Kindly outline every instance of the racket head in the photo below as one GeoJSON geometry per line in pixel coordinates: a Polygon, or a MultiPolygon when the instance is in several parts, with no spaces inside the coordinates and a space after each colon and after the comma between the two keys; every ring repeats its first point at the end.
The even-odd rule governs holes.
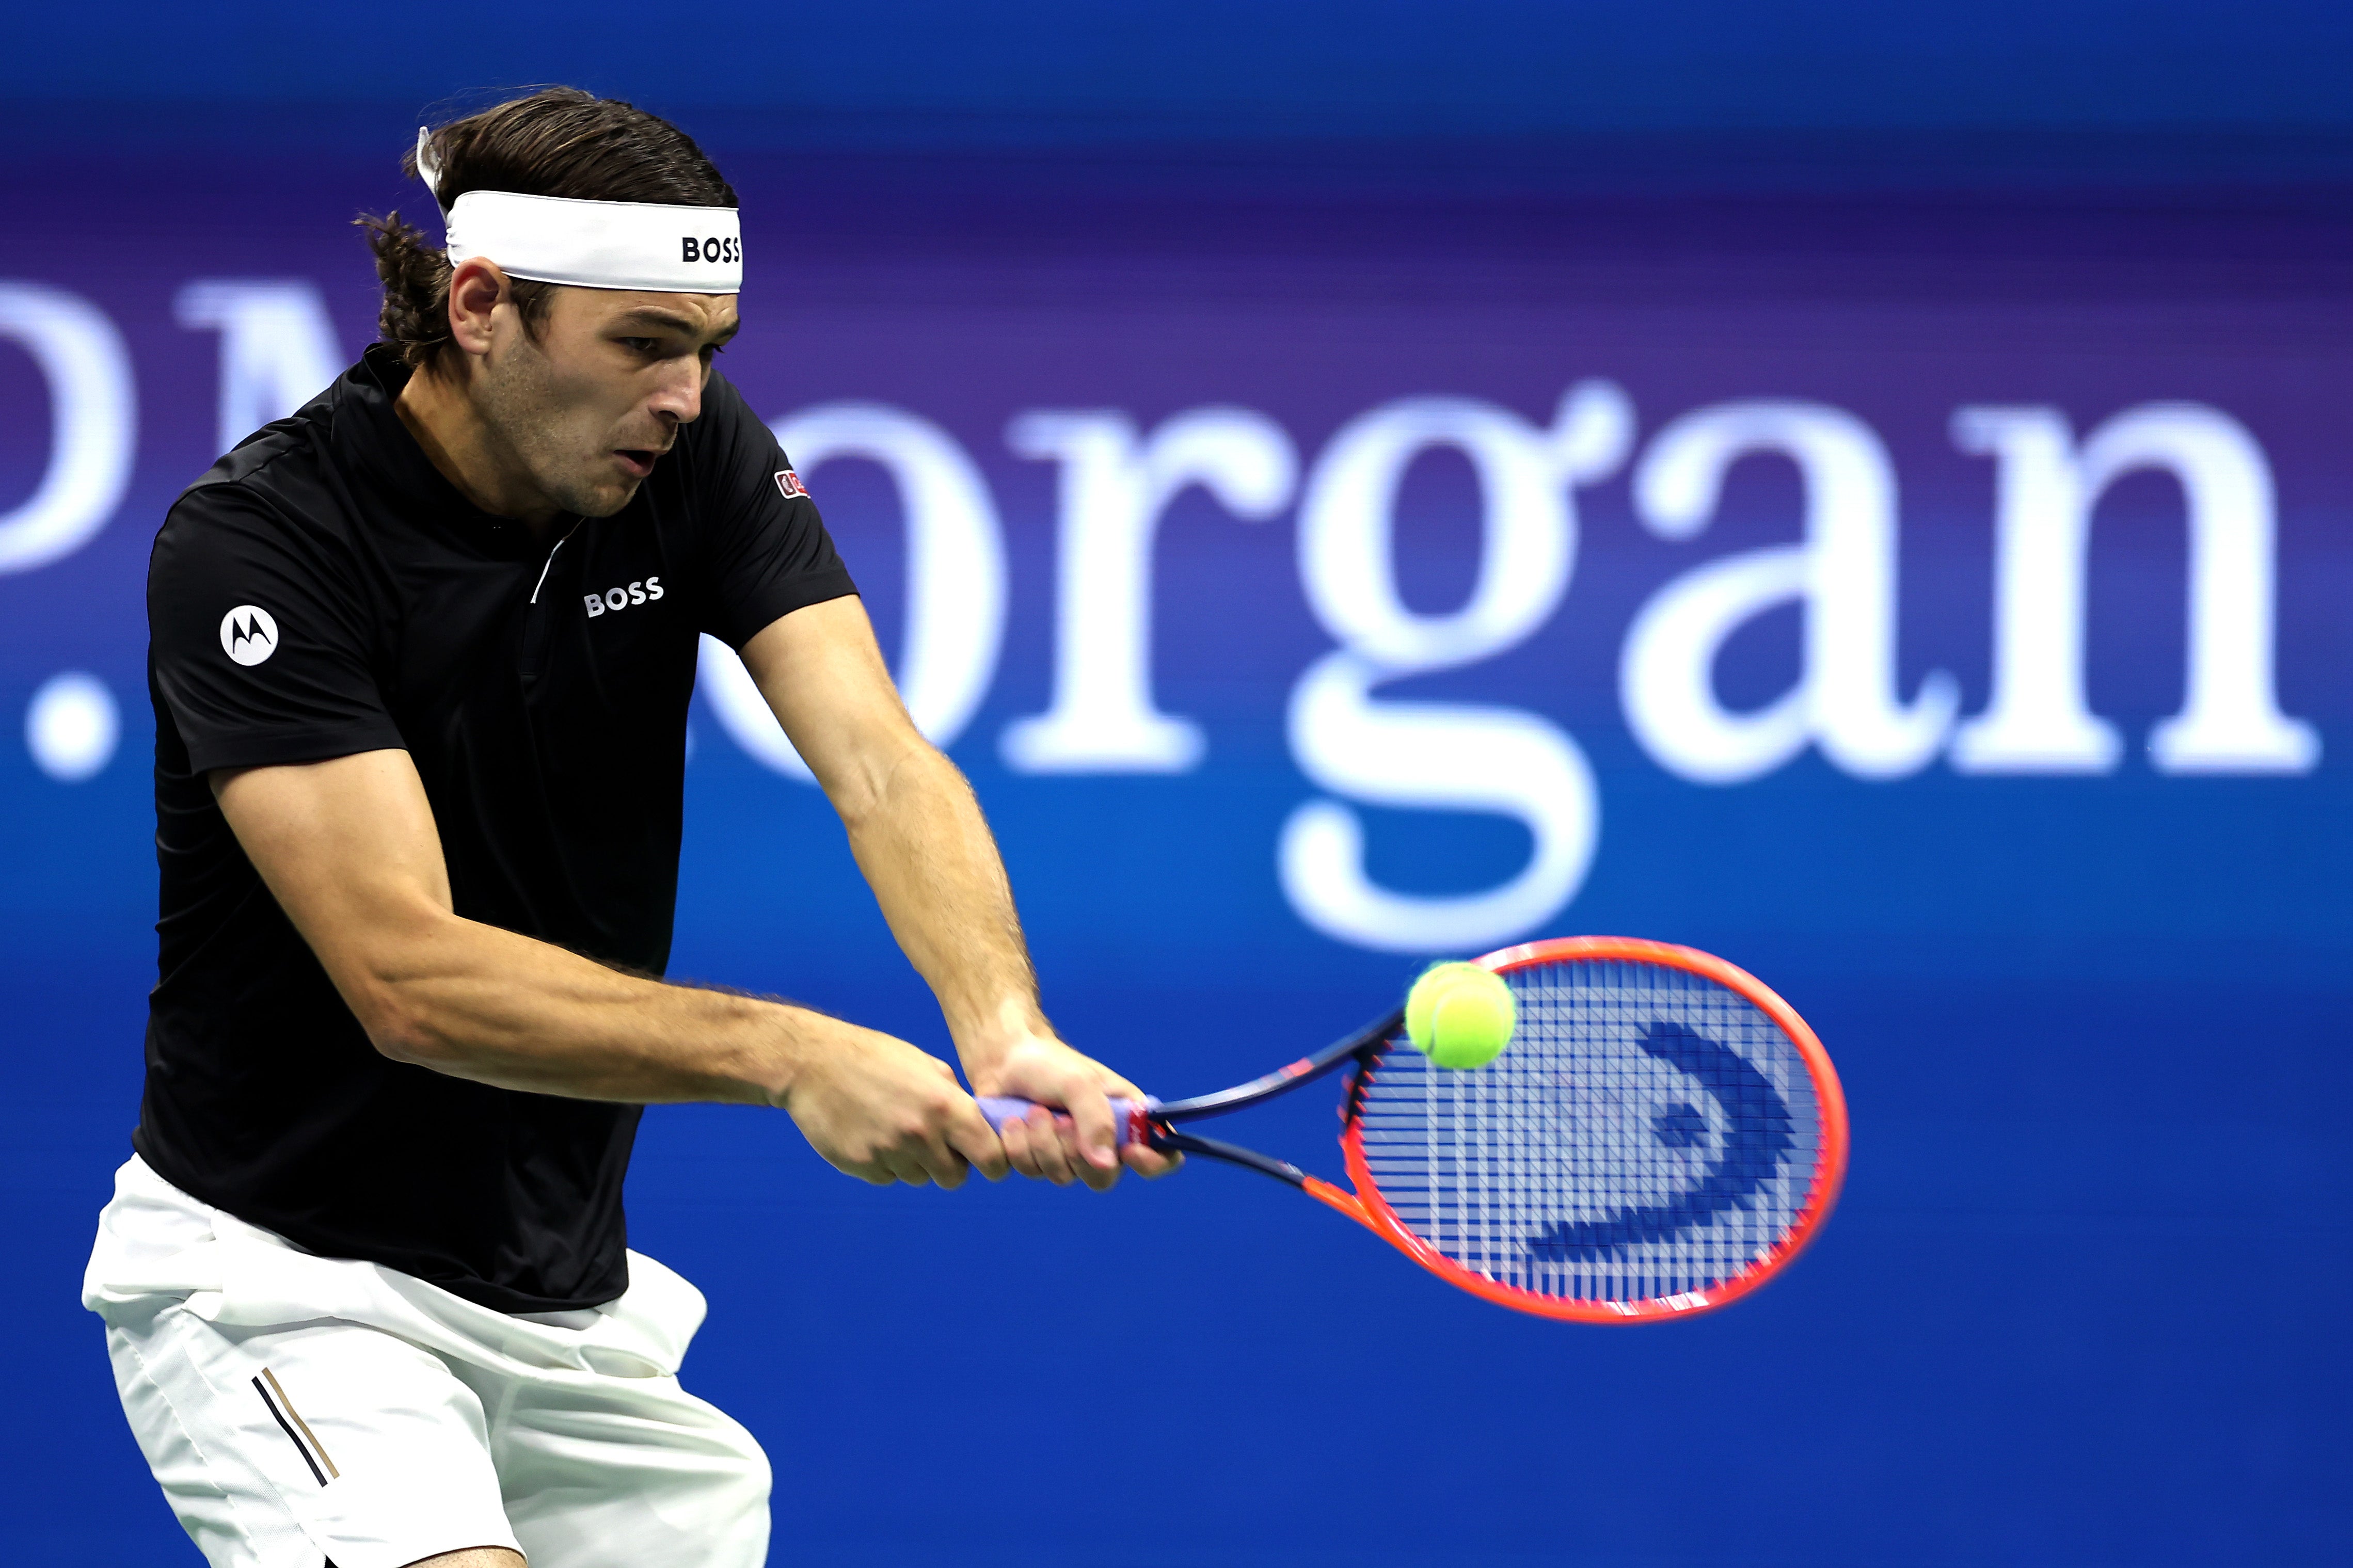
{"type": "Polygon", "coordinates": [[[1850,1141],[1846,1107],[1834,1067],[1813,1032],[1782,998],[1738,967],[1694,949],[1630,938],[1579,937],[1525,943],[1473,960],[1513,985],[1519,1018],[1511,1045],[1493,1064],[1468,1072],[1436,1068],[1400,1039],[1367,1055],[1344,1106],[1343,1153],[1362,1217],[1394,1245],[1450,1283],[1508,1308],[1564,1321],[1616,1324],[1686,1317],[1736,1301],[1777,1276],[1819,1235],[1843,1183],[1850,1141]]]}

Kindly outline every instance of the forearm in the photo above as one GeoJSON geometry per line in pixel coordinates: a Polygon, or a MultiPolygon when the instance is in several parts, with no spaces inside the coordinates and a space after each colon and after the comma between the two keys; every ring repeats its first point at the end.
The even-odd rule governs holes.
{"type": "Polygon", "coordinates": [[[852,850],[901,947],[936,995],[968,1072],[1008,1043],[1047,1028],[1038,1004],[1037,986],[999,852],[968,784],[952,762],[920,742],[902,753],[867,809],[846,818],[852,850]]]}
{"type": "Polygon", "coordinates": [[[778,1003],[665,984],[616,971],[544,942],[437,910],[418,913],[396,938],[378,941],[363,962],[330,964],[346,998],[385,1055],[455,1076],[509,1089],[634,1103],[701,1100],[783,1105],[802,1062],[850,1026],[778,1003]]]}
{"type": "Polygon", "coordinates": [[[890,1037],[783,1004],[665,984],[614,970],[561,948],[457,915],[429,804],[406,752],[392,749],[214,775],[222,812],[270,892],[310,945],[376,1048],[391,1058],[505,1089],[633,1103],[713,1100],[782,1107],[828,1161],[868,1180],[960,1181],[965,1161],[1001,1173],[1005,1152],[941,1061],[890,1037]]]}

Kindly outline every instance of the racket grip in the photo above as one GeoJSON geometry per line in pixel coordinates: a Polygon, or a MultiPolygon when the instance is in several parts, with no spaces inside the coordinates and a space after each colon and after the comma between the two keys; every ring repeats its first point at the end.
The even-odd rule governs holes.
{"type": "MultiPolygon", "coordinates": [[[[1145,1140],[1149,1110],[1148,1102],[1113,1097],[1109,1102],[1114,1118],[1114,1143],[1117,1148],[1145,1140]]],[[[1018,1097],[977,1097],[976,1102],[993,1130],[1001,1133],[1005,1122],[1040,1108],[1038,1102],[1018,1097]]],[[[1052,1112],[1059,1124],[1070,1122],[1068,1112],[1055,1109],[1052,1112]]]]}

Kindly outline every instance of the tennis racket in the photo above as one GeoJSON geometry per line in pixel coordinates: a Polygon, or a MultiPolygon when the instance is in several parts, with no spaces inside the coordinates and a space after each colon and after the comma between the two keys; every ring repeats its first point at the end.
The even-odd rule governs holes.
{"type": "MultiPolygon", "coordinates": [[[[1367,1227],[1446,1281],[1505,1307],[1568,1321],[1624,1322],[1688,1315],[1722,1306],[1756,1289],[1788,1265],[1819,1231],[1840,1191],[1848,1152],[1848,1118],[1835,1069],[1812,1031],[1780,997],[1735,965],[1692,949],[1633,939],[1581,936],[1512,947],[1472,961],[1502,976],[1514,992],[1517,1024],[1505,1052],[1481,1069],[1438,1068],[1404,1039],[1402,1008],[1317,1053],[1237,1088],[1180,1100],[1113,1101],[1120,1139],[1240,1165],[1282,1181],[1367,1227]],[[1336,1072],[1343,1074],[1341,1153],[1351,1191],[1273,1157],[1183,1130],[1189,1123],[1251,1107],[1336,1072]]],[[[977,1102],[994,1127],[1037,1108],[1026,1100],[989,1097],[977,1102]]]]}

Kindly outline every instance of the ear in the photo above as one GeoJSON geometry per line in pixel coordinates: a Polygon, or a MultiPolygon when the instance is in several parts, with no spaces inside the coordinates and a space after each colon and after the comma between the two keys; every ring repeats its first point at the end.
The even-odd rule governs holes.
{"type": "Polygon", "coordinates": [[[507,278],[496,265],[481,258],[471,258],[461,263],[452,273],[448,298],[448,321],[453,341],[461,352],[477,356],[488,354],[492,343],[492,316],[497,306],[508,301],[511,290],[507,278]]]}

